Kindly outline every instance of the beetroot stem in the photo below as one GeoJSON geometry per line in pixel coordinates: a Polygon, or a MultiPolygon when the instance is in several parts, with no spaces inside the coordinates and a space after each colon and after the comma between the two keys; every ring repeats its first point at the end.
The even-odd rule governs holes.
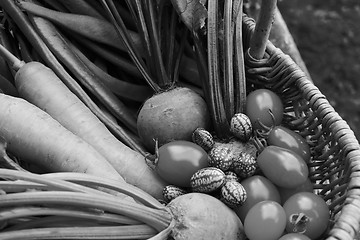
{"type": "Polygon", "coordinates": [[[104,8],[109,16],[119,35],[123,41],[126,46],[131,57],[135,64],[138,68],[147,82],[150,86],[155,92],[159,92],[160,91],[160,87],[155,83],[150,75],[149,71],[146,66],[139,54],[133,45],[128,32],[127,32],[125,24],[122,19],[122,18],[119,13],[118,13],[113,1],[111,0],[102,0],[102,3],[104,8]]]}
{"type": "Polygon", "coordinates": [[[235,30],[235,37],[234,35],[235,41],[235,66],[234,70],[235,70],[235,111],[238,113],[244,113],[246,105],[246,83],[245,70],[243,48],[242,22],[242,18],[243,0],[238,1],[239,6],[237,6],[239,10],[236,17],[235,30]]]}
{"type": "Polygon", "coordinates": [[[275,12],[277,1],[275,0],[262,0],[261,7],[259,15],[255,28],[254,33],[250,42],[250,46],[249,53],[251,57],[258,60],[264,57],[267,41],[268,41],[271,29],[275,16],[275,12]]]}
{"type": "Polygon", "coordinates": [[[224,106],[223,98],[221,90],[220,81],[219,51],[219,43],[218,38],[219,34],[218,27],[219,22],[218,19],[218,1],[213,0],[208,2],[208,27],[207,42],[208,53],[209,91],[209,100],[208,104],[212,114],[213,122],[215,130],[217,136],[221,138],[226,138],[229,129],[224,106]]]}
{"type": "Polygon", "coordinates": [[[235,114],[234,87],[234,77],[233,69],[234,71],[233,60],[233,26],[232,22],[233,4],[233,0],[225,0],[224,9],[224,36],[225,34],[224,41],[224,79],[224,102],[227,118],[230,122],[231,117],[235,114]]]}

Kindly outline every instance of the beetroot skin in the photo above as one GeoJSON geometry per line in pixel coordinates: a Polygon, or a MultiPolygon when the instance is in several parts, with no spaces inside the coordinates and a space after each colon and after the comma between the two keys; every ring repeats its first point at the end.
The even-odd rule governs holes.
{"type": "Polygon", "coordinates": [[[199,94],[188,88],[179,87],[154,95],[145,102],[139,112],[137,121],[138,133],[142,141],[149,151],[154,151],[155,147],[155,140],[157,140],[159,146],[174,140],[182,140],[191,141],[192,132],[199,127],[208,128],[210,123],[210,118],[207,106],[205,101],[199,94]]]}

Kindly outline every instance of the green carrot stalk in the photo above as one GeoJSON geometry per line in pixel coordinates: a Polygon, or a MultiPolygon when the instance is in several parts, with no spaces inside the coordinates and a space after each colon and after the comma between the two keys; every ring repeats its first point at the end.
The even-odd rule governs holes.
{"type": "Polygon", "coordinates": [[[34,55],[33,49],[31,45],[25,38],[23,34],[19,31],[13,30],[14,34],[14,38],[16,38],[19,44],[21,58],[24,62],[37,61],[35,60],[40,61],[39,56],[38,57],[35,53],[34,55]]]}
{"type": "Polygon", "coordinates": [[[71,13],[83,15],[87,15],[100,19],[105,19],[101,12],[100,12],[92,5],[87,1],[85,0],[62,0],[61,2],[71,13]]]}
{"type": "MultiPolygon", "coordinates": [[[[106,44],[112,47],[123,51],[127,51],[127,48],[119,37],[115,28],[110,22],[89,16],[77,14],[67,13],[51,10],[30,2],[22,2],[18,4],[28,12],[32,13],[32,14],[46,18],[65,29],[91,40],[106,44]]],[[[198,82],[197,78],[198,74],[197,69],[193,67],[196,66],[191,58],[183,57],[180,64],[182,71],[180,72],[184,78],[191,82],[198,82]]],[[[150,58],[145,56],[148,51],[144,51],[142,42],[141,41],[141,35],[127,29],[125,33],[129,34],[129,39],[134,47],[134,50],[148,59],[150,58]]],[[[160,57],[159,52],[159,48],[156,51],[152,53],[152,58],[156,56],[160,57]]],[[[153,41],[158,41],[153,33],[153,41]]],[[[161,66],[162,64],[157,63],[153,66],[161,66]]],[[[125,70],[130,66],[123,66],[125,70]]],[[[147,62],[158,62],[153,60],[147,62]]],[[[162,73],[164,71],[160,69],[162,73]]]]}
{"type": "Polygon", "coordinates": [[[119,68],[119,71],[121,71],[137,79],[141,79],[142,75],[136,66],[132,63],[130,59],[126,58],[123,54],[118,52],[112,51],[112,49],[107,47],[103,45],[96,44],[95,42],[88,39],[73,35],[71,40],[75,40],[78,44],[86,47],[86,50],[88,50],[92,52],[108,62],[119,68]]]}
{"type": "Polygon", "coordinates": [[[117,32],[118,36],[120,36],[123,41],[130,56],[133,61],[150,87],[156,92],[159,92],[161,89],[158,84],[154,80],[148,67],[143,60],[138,50],[132,41],[130,34],[126,27],[122,18],[119,14],[113,1],[101,0],[102,4],[110,19],[117,32]]]}
{"type": "MultiPolygon", "coordinates": [[[[63,1],[51,0],[45,0],[44,3],[45,4],[51,8],[57,11],[60,11],[67,12],[68,10],[64,5],[62,2],[63,1]]],[[[33,0],[29,0],[31,1],[33,0]]]]}
{"type": "MultiPolygon", "coordinates": [[[[91,39],[98,42],[108,45],[121,50],[125,48],[117,34],[112,24],[106,20],[97,18],[87,15],[83,15],[56,11],[28,1],[21,1],[17,3],[19,7],[27,12],[37,16],[45,18],[49,20],[55,24],[69,30],[73,33],[78,34],[91,39]]],[[[136,43],[136,33],[131,36],[132,40],[136,43]]],[[[138,46],[138,48],[141,49],[141,45],[138,46]]]]}
{"type": "Polygon", "coordinates": [[[148,86],[136,84],[118,79],[112,76],[103,70],[94,63],[83,54],[79,49],[72,45],[71,47],[72,49],[84,63],[101,81],[103,83],[115,94],[119,97],[136,101],[141,102],[145,101],[148,98],[153,94],[152,90],[148,86]]]}
{"type": "MultiPolygon", "coordinates": [[[[0,44],[4,46],[7,49],[14,54],[18,56],[19,52],[19,51],[18,47],[14,47],[17,43],[10,31],[9,29],[4,26],[0,22],[0,44]]],[[[0,58],[0,74],[4,76],[7,80],[12,80],[14,75],[14,71],[12,69],[5,60],[6,59],[0,58]]]]}

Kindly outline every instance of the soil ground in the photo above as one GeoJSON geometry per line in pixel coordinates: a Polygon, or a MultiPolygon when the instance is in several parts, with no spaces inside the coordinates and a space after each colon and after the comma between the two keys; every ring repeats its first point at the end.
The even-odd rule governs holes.
{"type": "Polygon", "coordinates": [[[360,2],[357,0],[321,0],[317,1],[309,0],[279,0],[278,6],[291,32],[314,83],[327,98],[335,109],[348,123],[359,140],[360,138],[360,33],[360,2]]]}

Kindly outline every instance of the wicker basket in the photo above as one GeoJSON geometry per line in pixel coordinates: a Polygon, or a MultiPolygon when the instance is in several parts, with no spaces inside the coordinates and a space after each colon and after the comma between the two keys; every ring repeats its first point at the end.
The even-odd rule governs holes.
{"type": "MultiPolygon", "coordinates": [[[[359,231],[360,219],[360,149],[359,144],[353,132],[348,125],[339,115],[330,104],[326,98],[291,58],[268,41],[265,58],[261,60],[254,60],[247,53],[245,59],[248,88],[270,88],[281,96],[285,107],[284,124],[288,127],[297,131],[308,140],[312,153],[312,159],[309,164],[310,174],[316,193],[324,198],[328,204],[331,212],[331,222],[327,231],[321,239],[354,239],[359,231]]],[[[248,44],[255,27],[255,21],[248,16],[244,16],[243,23],[244,49],[248,49],[248,44]]]]}

